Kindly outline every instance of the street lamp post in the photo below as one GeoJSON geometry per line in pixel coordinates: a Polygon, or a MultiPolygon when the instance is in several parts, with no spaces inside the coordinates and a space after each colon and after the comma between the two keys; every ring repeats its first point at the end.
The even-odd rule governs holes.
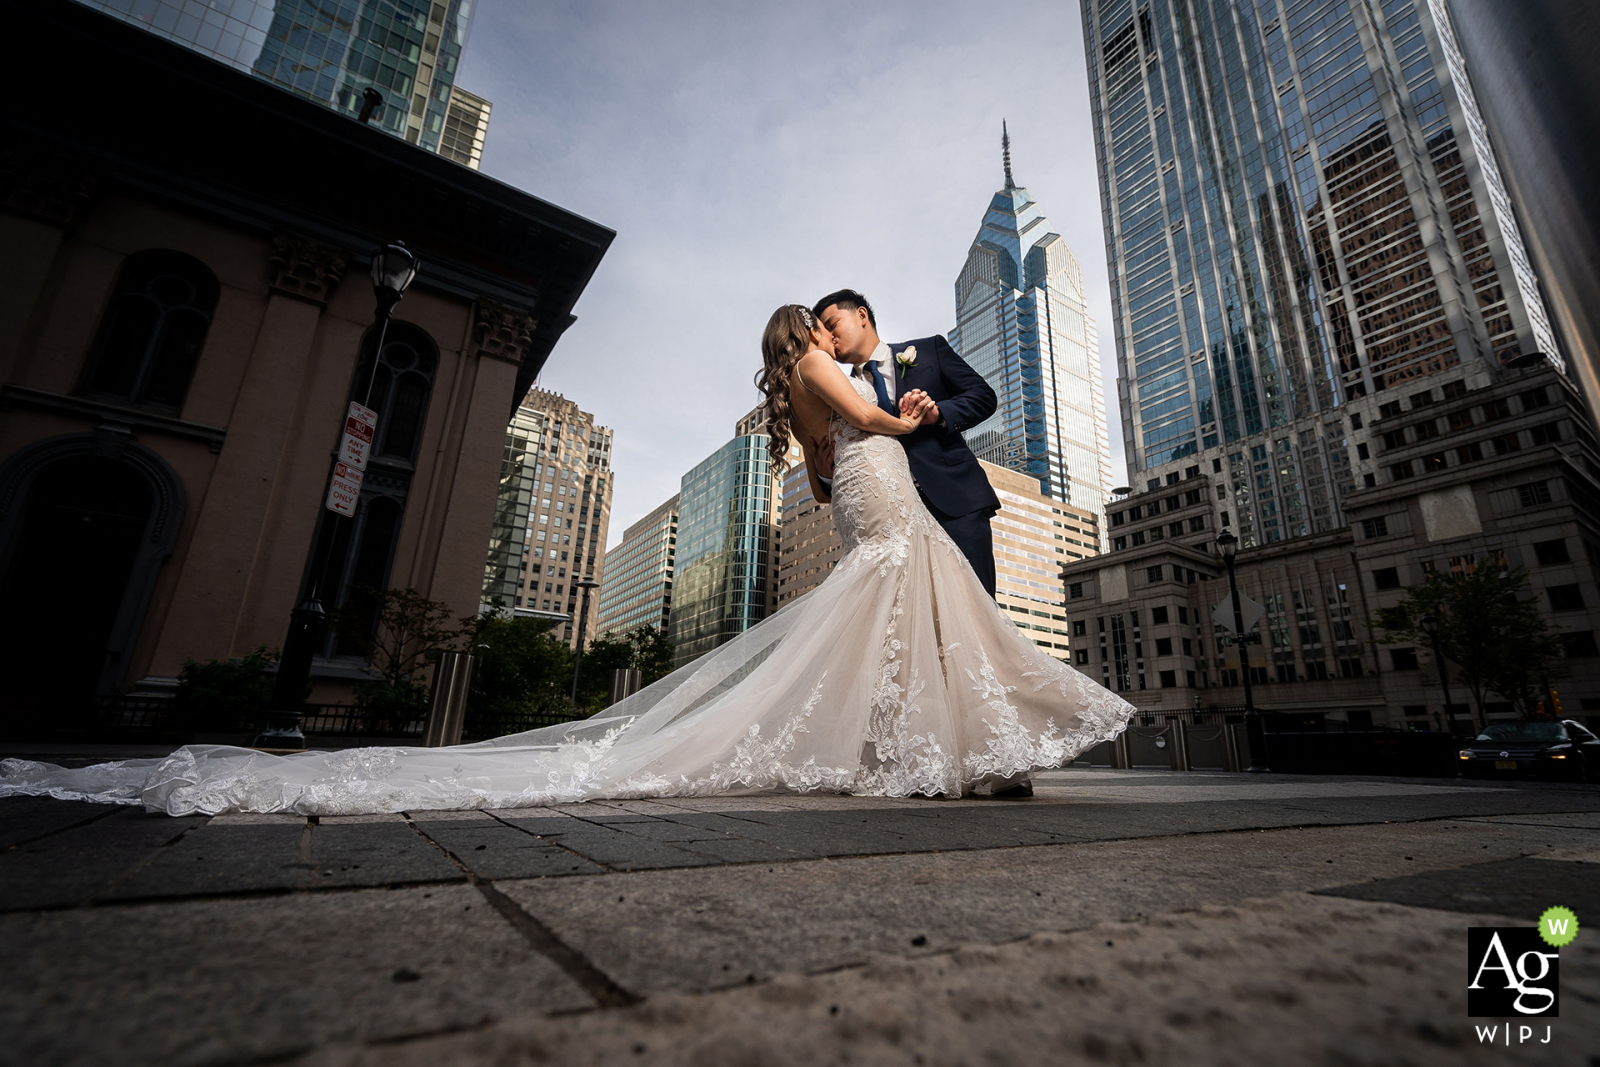
{"type": "Polygon", "coordinates": [[[578,624],[575,661],[571,695],[571,703],[576,709],[576,695],[585,634],[586,623],[591,590],[599,587],[600,583],[586,577],[573,584],[583,591],[578,624]]]}
{"type": "MultiPolygon", "coordinates": [[[[304,596],[291,613],[291,622],[284,646],[265,723],[253,742],[255,747],[303,749],[306,743],[301,727],[303,699],[315,652],[326,632],[327,614],[321,601],[330,592],[324,588],[327,566],[340,524],[353,521],[325,503],[333,513],[322,525],[314,551],[310,577],[304,596]]],[[[374,324],[378,331],[362,405],[369,405],[388,325],[394,308],[417,274],[418,258],[401,242],[385,245],[372,254],[371,275],[376,301],[374,324]]],[[[328,474],[331,481],[338,458],[337,453],[328,474]]]]}
{"type": "Polygon", "coordinates": [[[1422,615],[1418,621],[1429,637],[1438,669],[1440,682],[1444,700],[1445,729],[1454,732],[1446,666],[1439,642],[1438,631],[1438,620],[1431,613],[1422,615]]]}
{"type": "Polygon", "coordinates": [[[1267,772],[1265,756],[1266,743],[1262,720],[1254,705],[1247,646],[1249,639],[1244,627],[1241,601],[1236,579],[1235,560],[1238,539],[1228,530],[1223,530],[1215,540],[1227,568],[1231,594],[1246,711],[1245,715],[1250,761],[1249,772],[1267,772]]]}

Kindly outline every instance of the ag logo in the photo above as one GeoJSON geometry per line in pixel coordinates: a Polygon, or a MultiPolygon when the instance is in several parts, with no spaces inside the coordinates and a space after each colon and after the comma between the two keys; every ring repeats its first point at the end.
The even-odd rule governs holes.
{"type": "Polygon", "coordinates": [[[1552,951],[1541,938],[1538,927],[1469,927],[1468,932],[1468,1016],[1473,1018],[1494,1017],[1558,1017],[1558,984],[1559,950],[1552,951]]]}

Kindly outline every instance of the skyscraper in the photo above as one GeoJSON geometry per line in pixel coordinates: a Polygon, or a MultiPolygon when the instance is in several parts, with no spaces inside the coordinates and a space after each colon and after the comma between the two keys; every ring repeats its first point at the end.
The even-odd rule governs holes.
{"type": "Polygon", "coordinates": [[[1342,498],[1355,488],[1347,435],[1362,428],[1341,406],[1483,356],[1494,365],[1523,351],[1560,356],[1441,0],[1082,0],[1117,345],[1119,390],[1131,485],[1153,487],[1190,471],[1227,475],[1240,538],[1246,546],[1343,526],[1342,498]]]}
{"type": "Polygon", "coordinates": [[[486,558],[482,598],[483,605],[513,608],[519,613],[524,613],[523,598],[531,560],[532,534],[530,519],[538,499],[535,476],[546,430],[546,418],[543,412],[519,405],[507,429],[489,549],[486,558]]]}
{"type": "Polygon", "coordinates": [[[777,573],[775,602],[780,610],[824,581],[843,554],[843,544],[833,519],[831,503],[818,503],[812,495],[806,463],[801,459],[786,471],[783,480],[779,563],[777,573]]]}
{"type": "Polygon", "coordinates": [[[765,618],[773,604],[769,599],[777,576],[768,574],[771,552],[773,487],[765,432],[736,436],[681,478],[677,548],[669,638],[676,649],[675,664],[681,666],[716,648],[765,618]]]}
{"type": "Polygon", "coordinates": [[[964,433],[977,458],[1037,478],[1045,495],[1098,515],[1113,485],[1095,324],[1087,313],[1081,268],[1061,237],[1052,232],[1039,206],[1012,176],[1008,132],[1003,129],[1004,187],[994,194],[955,285],[957,324],[948,337],[959,354],[991,383],[1000,401],[995,414],[964,433]]]}
{"type": "Polygon", "coordinates": [[[1081,512],[1043,495],[1033,477],[987,464],[984,470],[1002,506],[993,519],[997,603],[1040,649],[1062,660],[1070,659],[1070,636],[1062,599],[1061,566],[1098,554],[1098,517],[1089,512],[1081,512]]]}
{"type": "Polygon", "coordinates": [[[597,633],[624,634],[641,626],[653,626],[665,631],[669,626],[680,498],[675,494],[627,529],[621,543],[607,554],[598,611],[597,633]]]}
{"type": "Polygon", "coordinates": [[[490,103],[453,85],[473,17],[475,0],[211,0],[206,4],[166,0],[78,0],[84,3],[351,116],[361,114],[367,88],[378,90],[384,101],[370,118],[371,125],[476,169],[490,113],[490,103]]]}
{"type": "MultiPolygon", "coordinates": [[[[593,416],[559,394],[535,387],[526,395],[508,427],[495,519],[486,561],[483,597],[487,601],[497,597],[515,613],[567,617],[557,634],[568,645],[576,645],[576,621],[583,600],[574,582],[582,577],[594,578],[604,573],[613,479],[609,470],[611,430],[593,423],[593,416]]],[[[584,639],[594,638],[600,598],[591,595],[584,639]]]]}

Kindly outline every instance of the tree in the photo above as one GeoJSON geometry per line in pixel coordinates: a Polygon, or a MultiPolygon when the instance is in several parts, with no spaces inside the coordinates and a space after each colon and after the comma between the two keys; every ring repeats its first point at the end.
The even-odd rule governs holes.
{"type": "Polygon", "coordinates": [[[1484,704],[1491,690],[1506,698],[1524,714],[1538,701],[1542,682],[1561,653],[1560,642],[1540,614],[1536,600],[1519,598],[1527,586],[1525,569],[1505,570],[1487,563],[1462,576],[1432,570],[1423,584],[1409,588],[1400,604],[1381,610],[1369,626],[1386,632],[1380,643],[1391,645],[1409,643],[1431,650],[1431,639],[1419,622],[1423,616],[1431,613],[1437,622],[1437,636],[1441,653],[1455,665],[1454,678],[1471,693],[1481,725],[1485,720],[1484,704]]]}
{"type": "Polygon", "coordinates": [[[550,634],[549,621],[512,616],[497,608],[475,618],[471,641],[476,656],[468,704],[466,734],[472,737],[490,737],[582,716],[570,707],[568,687],[572,676],[572,650],[550,634]]]}
{"type": "Polygon", "coordinates": [[[585,714],[593,714],[608,706],[613,674],[615,670],[628,669],[634,665],[635,647],[627,637],[620,638],[609,632],[586,645],[579,669],[578,704],[585,714]]]}
{"type": "Polygon", "coordinates": [[[668,638],[665,630],[654,626],[642,626],[630,632],[627,637],[634,647],[634,657],[631,666],[642,671],[642,685],[647,686],[672,672],[675,648],[668,638]]]}
{"type": "Polygon", "coordinates": [[[268,671],[280,658],[279,649],[262,646],[243,657],[223,661],[186,659],[180,673],[174,706],[180,728],[230,732],[254,727],[269,706],[274,678],[268,671]]]}
{"type": "Polygon", "coordinates": [[[457,649],[476,628],[475,616],[455,620],[448,605],[425,598],[413,588],[380,590],[370,586],[354,585],[347,603],[335,613],[335,624],[343,638],[358,646],[369,658],[369,665],[381,673],[382,679],[355,683],[352,687],[357,705],[369,710],[401,716],[413,716],[427,712],[429,689],[412,679],[431,651],[457,649]]]}

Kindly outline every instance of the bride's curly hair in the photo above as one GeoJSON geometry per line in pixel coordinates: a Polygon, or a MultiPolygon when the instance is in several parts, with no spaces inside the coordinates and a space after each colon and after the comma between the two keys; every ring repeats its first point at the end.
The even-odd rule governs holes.
{"type": "Polygon", "coordinates": [[[778,308],[769,319],[762,340],[763,366],[756,376],[756,384],[764,394],[765,431],[769,436],[769,459],[773,474],[782,474],[788,465],[788,452],[793,425],[790,391],[796,365],[800,359],[813,345],[812,333],[815,321],[809,309],[797,304],[786,304],[778,308]]]}

